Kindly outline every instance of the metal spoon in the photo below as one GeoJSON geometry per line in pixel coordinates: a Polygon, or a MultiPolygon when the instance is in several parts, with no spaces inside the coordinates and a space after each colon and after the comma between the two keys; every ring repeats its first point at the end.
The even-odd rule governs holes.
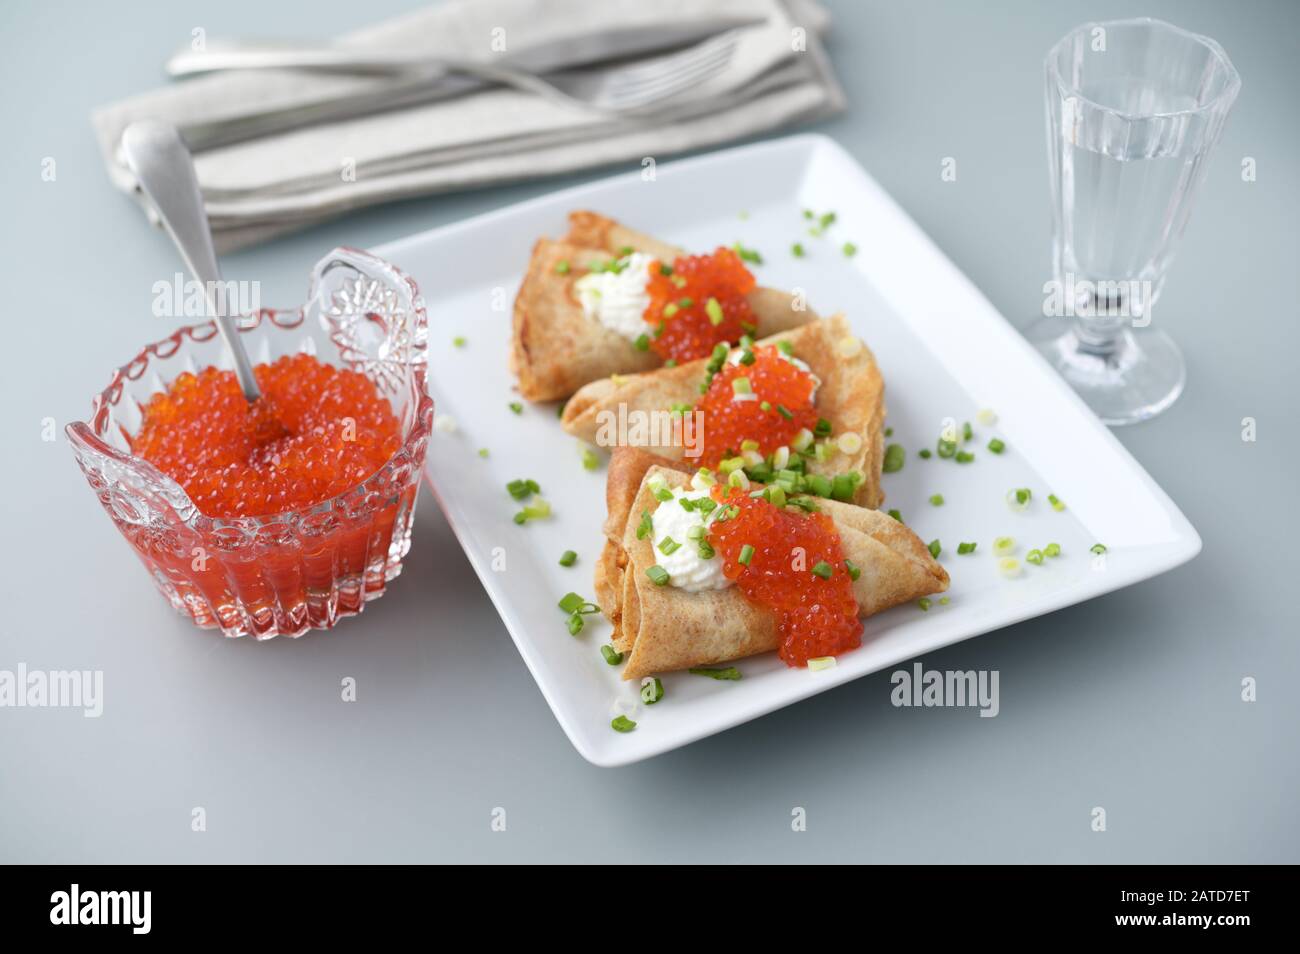
{"type": "Polygon", "coordinates": [[[133,123],[124,130],[121,140],[121,156],[136,178],[138,187],[153,204],[164,227],[173,240],[191,274],[202,286],[209,311],[233,360],[236,375],[244,395],[251,403],[261,397],[249,358],[231,317],[223,313],[223,297],[218,292],[222,281],[209,226],[190,153],[174,126],[161,121],[145,120],[133,123]]]}

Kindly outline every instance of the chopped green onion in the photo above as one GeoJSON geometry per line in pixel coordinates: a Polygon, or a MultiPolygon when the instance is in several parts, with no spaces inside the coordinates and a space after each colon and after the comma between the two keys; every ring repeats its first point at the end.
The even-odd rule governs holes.
{"type": "Polygon", "coordinates": [[[663,685],[660,679],[656,677],[646,677],[643,681],[640,695],[643,703],[647,705],[653,705],[662,699],[664,695],[664,690],[663,685]]]}
{"type": "Polygon", "coordinates": [[[956,462],[960,464],[969,463],[975,459],[974,454],[963,450],[956,451],[955,458],[956,462]]]}
{"type": "Polygon", "coordinates": [[[928,612],[932,604],[930,598],[923,597],[917,600],[917,604],[920,609],[928,612]]]}
{"type": "Polygon", "coordinates": [[[590,471],[598,468],[600,464],[600,457],[594,450],[589,447],[583,447],[581,451],[581,458],[583,468],[590,471]]]}
{"type": "Polygon", "coordinates": [[[694,303],[692,297],[684,297],[678,300],[678,305],[682,308],[691,308],[694,303]]]}
{"type": "Polygon", "coordinates": [[[1045,556],[1054,558],[1059,556],[1061,552],[1061,549],[1059,544],[1053,542],[1046,545],[1043,551],[1045,556]]]}
{"type": "Polygon", "coordinates": [[[640,523],[636,532],[637,539],[644,539],[653,532],[653,525],[651,517],[648,511],[642,511],[640,523]]]}
{"type": "Polygon", "coordinates": [[[747,544],[743,544],[737,559],[740,564],[745,566],[749,566],[755,551],[754,546],[747,544]]]}
{"type": "Polygon", "coordinates": [[[1003,536],[994,538],[993,545],[993,550],[995,555],[1000,556],[1005,556],[1013,553],[1016,547],[1014,538],[1007,536],[1003,536]]]}
{"type": "Polygon", "coordinates": [[[517,479],[509,482],[506,486],[507,491],[513,499],[519,501],[524,499],[532,494],[540,493],[540,488],[536,481],[529,479],[517,479]]]}
{"type": "Polygon", "coordinates": [[[660,586],[666,585],[669,581],[670,577],[668,573],[661,567],[657,565],[653,565],[645,570],[647,576],[655,585],[660,586]]]}
{"type": "Polygon", "coordinates": [[[1025,555],[1025,560],[1036,565],[1041,565],[1044,560],[1044,556],[1043,552],[1037,549],[1032,549],[1025,555]]]}
{"type": "Polygon", "coordinates": [[[723,310],[716,298],[711,297],[706,301],[705,310],[711,324],[716,327],[721,324],[724,318],[723,310]]]}
{"type": "Polygon", "coordinates": [[[577,562],[577,552],[566,549],[559,560],[559,565],[566,567],[571,567],[577,562]]]}
{"type": "Polygon", "coordinates": [[[480,448],[477,453],[479,457],[485,459],[489,457],[489,450],[486,448],[480,448]]]}
{"type": "Polygon", "coordinates": [[[973,542],[959,542],[957,549],[957,553],[960,555],[966,555],[974,552],[977,547],[977,543],[973,542]]]}
{"type": "Polygon", "coordinates": [[[650,347],[650,338],[645,334],[641,334],[634,340],[633,344],[636,349],[640,351],[648,351],[650,347]]]}
{"type": "Polygon", "coordinates": [[[884,437],[888,438],[893,436],[894,430],[892,427],[887,427],[884,432],[884,437]]]}
{"type": "Polygon", "coordinates": [[[748,490],[750,486],[750,482],[743,469],[734,469],[728,476],[728,486],[734,488],[744,490],[748,490]]]}
{"type": "Polygon", "coordinates": [[[623,654],[615,650],[613,646],[607,644],[601,646],[601,653],[607,663],[611,666],[615,666],[621,663],[623,659],[623,654]]]}
{"type": "Polygon", "coordinates": [[[507,405],[514,414],[518,415],[522,414],[523,408],[522,404],[519,402],[511,402],[507,405]]]}
{"type": "Polygon", "coordinates": [[[830,497],[832,493],[832,481],[824,475],[816,474],[808,476],[807,480],[808,488],[816,495],[822,497],[830,497]]]}
{"type": "Polygon", "coordinates": [[[782,354],[788,357],[792,357],[794,354],[794,350],[793,346],[789,340],[783,339],[776,342],[776,346],[782,354]]]}
{"type": "Polygon", "coordinates": [[[637,723],[629,719],[626,716],[620,715],[611,720],[610,724],[612,729],[621,733],[625,733],[633,731],[636,727],[637,723]]]}
{"type": "Polygon", "coordinates": [[[585,626],[585,621],[581,614],[575,613],[569,617],[566,625],[569,633],[573,636],[579,635],[585,626]]]}
{"type": "Polygon", "coordinates": [[[534,497],[532,501],[521,510],[514,515],[514,522],[521,525],[532,519],[538,519],[552,516],[552,507],[548,502],[539,497],[534,497]]]}
{"type": "Polygon", "coordinates": [[[856,481],[848,474],[839,474],[834,477],[832,481],[831,497],[836,500],[847,501],[851,499],[856,488],[856,481]]]}
{"type": "Polygon", "coordinates": [[[923,448],[918,452],[918,456],[923,459],[930,459],[933,453],[927,448],[923,448]]]}
{"type": "Polygon", "coordinates": [[[779,404],[775,407],[780,415],[787,420],[792,420],[794,416],[793,413],[782,404],[779,404]]]}
{"type": "Polygon", "coordinates": [[[654,496],[663,503],[673,499],[673,492],[665,486],[662,486],[654,491],[654,496]]]}
{"type": "Polygon", "coordinates": [[[458,348],[464,348],[468,340],[463,336],[457,336],[452,339],[453,345],[458,348]]]}
{"type": "Polygon", "coordinates": [[[979,422],[987,426],[993,426],[997,421],[997,416],[995,412],[987,408],[978,410],[976,417],[979,422]]]}
{"type": "Polygon", "coordinates": [[[803,258],[805,255],[805,249],[801,242],[792,243],[791,250],[792,255],[797,258],[803,258]]]}
{"type": "Polygon", "coordinates": [[[885,473],[893,473],[899,471],[903,468],[905,460],[905,451],[900,444],[891,444],[886,447],[884,457],[882,468],[885,473]]]}
{"type": "Polygon", "coordinates": [[[900,511],[896,509],[892,509],[887,511],[888,515],[897,521],[901,523],[903,522],[903,518],[900,511]]]}
{"type": "Polygon", "coordinates": [[[769,485],[765,490],[766,498],[771,505],[782,509],[787,503],[785,490],[780,485],[769,485]]]}
{"type": "Polygon", "coordinates": [[[950,602],[950,598],[947,596],[942,596],[939,601],[940,605],[948,605],[950,602]]]}
{"type": "Polygon", "coordinates": [[[1027,488],[1011,489],[1007,492],[1006,499],[1007,505],[1014,511],[1024,511],[1029,505],[1031,497],[1031,493],[1027,488]]]}
{"type": "Polygon", "coordinates": [[[829,579],[833,574],[833,567],[827,561],[820,561],[813,566],[811,573],[823,579],[829,579]]]}
{"type": "Polygon", "coordinates": [[[798,507],[808,513],[818,512],[819,508],[815,501],[810,497],[800,496],[789,498],[788,503],[798,507]]]}
{"type": "Polygon", "coordinates": [[[989,451],[995,454],[1001,454],[1005,449],[1005,444],[1000,438],[994,438],[989,441],[987,447],[989,451]]]}
{"type": "Polygon", "coordinates": [[[760,403],[760,409],[764,412],[770,412],[772,408],[770,402],[765,400],[760,403]]]}
{"type": "Polygon", "coordinates": [[[845,242],[842,247],[843,254],[847,257],[851,257],[855,255],[857,251],[857,246],[852,242],[845,242]]]}
{"type": "Polygon", "coordinates": [[[970,422],[964,422],[962,428],[963,441],[970,442],[973,438],[973,431],[970,422]]]}
{"type": "Polygon", "coordinates": [[[936,538],[929,543],[927,548],[933,558],[937,559],[942,550],[940,540],[936,538]]]}
{"type": "Polygon", "coordinates": [[[954,457],[957,452],[957,446],[955,441],[948,440],[940,438],[938,442],[936,452],[940,458],[949,459],[954,457]]]}
{"type": "Polygon", "coordinates": [[[837,663],[835,656],[823,656],[821,657],[812,657],[808,659],[807,666],[808,670],[814,672],[834,668],[837,663]]]}
{"type": "Polygon", "coordinates": [[[678,304],[672,303],[668,303],[662,310],[662,314],[665,319],[672,318],[679,310],[678,304]]]}
{"type": "Polygon", "coordinates": [[[1107,548],[1104,544],[1097,543],[1090,548],[1090,552],[1096,555],[1101,555],[1107,553],[1107,548]]]}
{"type": "Polygon", "coordinates": [[[701,667],[692,667],[687,671],[691,674],[704,676],[721,681],[739,681],[742,677],[740,671],[733,666],[723,668],[701,667]]]}
{"type": "Polygon", "coordinates": [[[560,274],[568,274],[571,269],[570,263],[566,260],[560,260],[555,267],[555,271],[560,274]]]}
{"type": "Polygon", "coordinates": [[[1008,578],[1018,576],[1021,570],[1021,566],[1020,561],[1012,557],[1004,557],[998,560],[998,569],[1000,573],[1008,578]]]}
{"type": "Polygon", "coordinates": [[[584,604],[585,600],[579,595],[573,592],[569,592],[557,604],[560,609],[567,614],[574,614],[584,604]]]}
{"type": "Polygon", "coordinates": [[[1055,494],[1049,494],[1047,498],[1054,511],[1059,512],[1064,511],[1066,508],[1065,504],[1055,494]]]}
{"type": "Polygon", "coordinates": [[[942,506],[945,502],[942,494],[935,494],[930,496],[929,503],[934,506],[942,506]]]}
{"type": "Polygon", "coordinates": [[[732,379],[732,389],[734,394],[753,394],[752,387],[749,377],[739,376],[732,379]]]}
{"type": "Polygon", "coordinates": [[[852,581],[857,581],[860,577],[862,569],[852,562],[846,559],[844,565],[849,576],[852,581]]]}
{"type": "Polygon", "coordinates": [[[665,555],[670,555],[680,549],[681,545],[670,536],[666,536],[658,543],[658,548],[661,553],[665,555]]]}
{"type": "Polygon", "coordinates": [[[763,261],[760,253],[756,249],[747,248],[738,241],[733,244],[733,249],[742,260],[754,264],[762,264],[763,261]]]}

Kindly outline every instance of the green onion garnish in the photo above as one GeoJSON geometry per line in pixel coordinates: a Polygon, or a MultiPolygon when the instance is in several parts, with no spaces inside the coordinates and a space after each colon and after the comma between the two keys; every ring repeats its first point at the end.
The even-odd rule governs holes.
{"type": "Polygon", "coordinates": [[[996,556],[1006,556],[1014,552],[1016,544],[1013,537],[996,537],[993,542],[993,549],[996,556]]]}
{"type": "Polygon", "coordinates": [[[887,427],[884,432],[884,437],[888,438],[893,436],[894,430],[892,427],[887,427]]]}
{"type": "Polygon", "coordinates": [[[904,521],[900,511],[896,509],[892,509],[887,511],[888,515],[900,523],[904,521]]]}
{"type": "Polygon", "coordinates": [[[600,464],[600,457],[592,448],[583,446],[581,450],[581,459],[583,468],[587,470],[596,470],[600,464]]]}
{"type": "Polygon", "coordinates": [[[489,457],[489,450],[486,448],[480,448],[477,453],[479,457],[485,459],[489,457]]]}
{"type": "Polygon", "coordinates": [[[724,318],[723,310],[716,298],[711,297],[706,301],[705,310],[712,326],[716,326],[720,325],[724,318]]]}
{"type": "Polygon", "coordinates": [[[670,536],[665,536],[658,544],[659,551],[665,555],[670,555],[680,549],[681,545],[670,536]]]}
{"type": "Polygon", "coordinates": [[[577,562],[577,555],[575,551],[569,550],[564,551],[564,552],[559,560],[559,565],[566,567],[571,567],[577,562]]]}
{"type": "Polygon", "coordinates": [[[857,482],[851,474],[839,474],[834,477],[832,481],[831,497],[836,500],[845,501],[851,500],[856,489],[857,482]]]}
{"type": "Polygon", "coordinates": [[[680,308],[691,308],[694,303],[692,298],[688,297],[684,297],[678,300],[678,304],[680,308]]]}
{"type": "Polygon", "coordinates": [[[670,578],[668,573],[661,567],[657,565],[653,565],[645,570],[648,578],[657,586],[662,586],[668,583],[670,578]]]}
{"type": "Polygon", "coordinates": [[[763,261],[760,253],[756,250],[745,247],[738,241],[733,244],[733,249],[740,258],[744,261],[756,264],[762,264],[763,261]]]}
{"type": "Polygon", "coordinates": [[[1107,548],[1104,544],[1097,543],[1090,548],[1090,552],[1096,555],[1101,555],[1107,553],[1107,548]]]}
{"type": "Polygon", "coordinates": [[[975,458],[973,453],[962,450],[956,451],[955,458],[956,462],[960,464],[968,463],[974,460],[975,458]]]}
{"type": "Polygon", "coordinates": [[[957,452],[957,445],[955,441],[951,441],[940,438],[937,445],[936,452],[940,458],[949,459],[955,456],[957,452]]]}
{"type": "Polygon", "coordinates": [[[963,441],[970,442],[973,438],[973,431],[970,422],[964,422],[962,428],[963,441]]]}
{"type": "Polygon", "coordinates": [[[792,420],[794,416],[792,412],[783,405],[779,404],[775,407],[780,415],[787,420],[792,420]]]}
{"type": "Polygon", "coordinates": [[[611,666],[615,666],[621,663],[623,659],[623,654],[615,650],[612,645],[607,644],[601,646],[600,651],[606,662],[611,666]]]}
{"type": "Polygon", "coordinates": [[[507,405],[514,414],[518,415],[522,414],[523,408],[522,404],[519,402],[511,402],[507,405]]]}
{"type": "Polygon", "coordinates": [[[577,636],[585,626],[585,622],[582,616],[577,613],[573,613],[569,618],[566,625],[571,636],[577,636]]]}
{"type": "Polygon", "coordinates": [[[966,555],[975,552],[978,543],[972,542],[959,542],[957,549],[957,553],[961,555],[966,555]]]}
{"type": "Polygon", "coordinates": [[[777,348],[787,357],[792,357],[794,354],[794,349],[792,344],[787,340],[783,339],[775,343],[777,348]]]}
{"type": "Polygon", "coordinates": [[[932,604],[930,598],[922,597],[916,601],[918,606],[922,611],[928,611],[931,607],[932,604]]]}
{"type": "Polygon", "coordinates": [[[937,539],[931,541],[928,545],[928,550],[933,558],[937,559],[941,552],[941,545],[940,540],[936,538],[937,539]]]}
{"type": "Polygon", "coordinates": [[[509,482],[505,487],[512,498],[518,501],[524,499],[532,494],[540,493],[540,488],[536,481],[531,479],[517,479],[509,482]]]}
{"type": "Polygon", "coordinates": [[[457,336],[452,339],[453,345],[458,348],[464,348],[468,340],[463,336],[457,336]]]}
{"type": "Polygon", "coordinates": [[[923,459],[928,459],[932,457],[932,452],[927,448],[923,448],[918,452],[918,456],[923,459]]]}
{"type": "Polygon", "coordinates": [[[662,310],[662,314],[664,318],[672,318],[679,310],[678,304],[672,303],[668,303],[662,310]]]}
{"type": "Polygon", "coordinates": [[[737,559],[740,564],[747,566],[749,565],[755,552],[754,546],[747,544],[743,544],[737,559]]]}
{"type": "Polygon", "coordinates": [[[650,338],[645,334],[641,334],[634,340],[633,344],[636,349],[640,351],[648,351],[650,346],[650,338]]]}
{"type": "Polygon", "coordinates": [[[830,421],[824,418],[818,418],[817,422],[814,428],[814,434],[818,437],[826,437],[830,435],[832,431],[832,426],[830,421]]]}
{"type": "Polygon", "coordinates": [[[739,681],[742,677],[740,672],[735,666],[722,668],[702,667],[694,667],[687,670],[691,674],[704,676],[721,681],[739,681]]]}
{"type": "Polygon", "coordinates": [[[1005,444],[1000,438],[992,438],[987,445],[989,451],[996,454],[1001,454],[1005,449],[1005,444]]]}
{"type": "Polygon", "coordinates": [[[642,686],[640,695],[642,702],[648,705],[653,705],[662,699],[664,695],[664,691],[662,683],[660,679],[656,677],[647,677],[647,681],[642,686]]]}
{"type": "Polygon", "coordinates": [[[935,494],[930,496],[929,503],[934,506],[942,506],[945,502],[942,494],[935,494]]]}
{"type": "Polygon", "coordinates": [[[660,274],[666,276],[671,276],[673,273],[673,266],[669,264],[661,263],[659,267],[660,274]]]}
{"type": "Polygon", "coordinates": [[[749,378],[744,376],[738,376],[732,379],[732,389],[734,394],[753,394],[752,386],[749,378]]]}
{"type": "Polygon", "coordinates": [[[1031,549],[1025,556],[1025,560],[1036,565],[1041,565],[1044,560],[1044,554],[1039,549],[1031,549]]]}
{"type": "Polygon", "coordinates": [[[568,274],[571,268],[570,263],[566,260],[560,260],[555,267],[555,271],[559,274],[568,274]]]}
{"type": "Polygon", "coordinates": [[[803,258],[805,255],[805,249],[801,242],[792,243],[791,250],[792,255],[797,258],[803,258]]]}
{"type": "Polygon", "coordinates": [[[833,574],[833,567],[827,561],[820,561],[813,566],[811,573],[823,579],[829,579],[833,574]]]}
{"type": "Polygon", "coordinates": [[[636,534],[637,539],[644,539],[653,532],[653,526],[651,517],[648,511],[642,511],[641,518],[636,534]]]}
{"type": "Polygon", "coordinates": [[[1061,549],[1059,544],[1053,542],[1046,545],[1043,551],[1044,555],[1048,557],[1057,557],[1061,554],[1061,549]]]}
{"type": "Polygon", "coordinates": [[[612,729],[621,733],[626,733],[632,731],[636,728],[637,723],[629,719],[626,716],[620,715],[611,720],[610,724],[612,729]]]}
{"type": "Polygon", "coordinates": [[[557,604],[560,609],[567,614],[574,614],[584,604],[585,600],[579,595],[570,591],[557,604]]]}
{"type": "Polygon", "coordinates": [[[1054,511],[1060,512],[1065,510],[1065,504],[1055,494],[1049,494],[1047,498],[1054,511]]]}
{"type": "Polygon", "coordinates": [[[842,248],[843,254],[847,257],[851,257],[855,255],[857,251],[857,246],[852,242],[845,242],[842,248]]]}
{"type": "Polygon", "coordinates": [[[852,562],[846,559],[844,565],[849,576],[852,581],[857,581],[860,577],[862,569],[852,562]]]}
{"type": "Polygon", "coordinates": [[[891,444],[886,447],[882,468],[883,472],[890,473],[899,471],[903,468],[905,461],[905,451],[900,444],[891,444]]]}

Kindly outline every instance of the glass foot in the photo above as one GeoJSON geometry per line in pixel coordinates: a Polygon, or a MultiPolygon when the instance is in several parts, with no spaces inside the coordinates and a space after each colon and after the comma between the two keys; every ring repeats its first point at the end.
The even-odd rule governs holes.
{"type": "Polygon", "coordinates": [[[1114,426],[1134,423],[1152,418],[1173,404],[1184,389],[1186,368],[1180,349],[1168,335],[1159,330],[1124,328],[1104,349],[1088,344],[1079,337],[1073,324],[1058,318],[1044,318],[1036,321],[1025,330],[1025,336],[1106,424],[1114,426]]]}

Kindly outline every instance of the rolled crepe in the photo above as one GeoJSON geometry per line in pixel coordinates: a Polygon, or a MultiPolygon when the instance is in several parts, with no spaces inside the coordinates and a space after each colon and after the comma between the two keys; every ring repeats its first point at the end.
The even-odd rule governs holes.
{"type": "MultiPolygon", "coordinates": [[[[609,516],[625,515],[622,536],[617,545],[610,541],[597,569],[597,593],[617,591],[617,599],[612,602],[613,646],[628,655],[622,678],[630,680],[656,673],[727,662],[778,648],[777,620],[769,611],[748,599],[737,587],[693,593],[668,585],[656,586],[644,571],[656,563],[653,540],[636,538],[640,512],[653,512],[659,504],[648,484],[649,477],[660,474],[671,488],[687,487],[690,477],[676,469],[649,462],[650,454],[619,452],[618,467],[611,465],[607,495],[618,505],[609,516]],[[642,465],[648,463],[635,486],[630,483],[642,465]]],[[[947,589],[948,573],[933,559],[924,543],[902,523],[881,512],[834,501],[819,501],[820,508],[834,520],[845,556],[862,570],[852,587],[863,617],[947,589]]]]}
{"type": "MultiPolygon", "coordinates": [[[[852,334],[844,318],[838,315],[759,341],[764,345],[785,339],[820,380],[815,402],[819,415],[830,421],[833,434],[857,433],[862,445],[853,453],[838,451],[823,461],[807,460],[807,471],[829,477],[855,470],[865,478],[856,488],[852,502],[875,509],[884,500],[880,482],[884,453],[884,383],[871,351],[852,334]]],[[[669,460],[693,460],[684,432],[674,435],[647,428],[642,434],[633,428],[609,427],[618,421],[644,420],[648,411],[668,411],[675,404],[693,404],[699,399],[699,385],[707,373],[707,358],[670,368],[600,380],[586,385],[567,402],[560,422],[567,432],[586,442],[608,447],[617,446],[617,441],[636,442],[644,449],[669,460]]]]}
{"type": "MultiPolygon", "coordinates": [[[[669,263],[685,252],[592,212],[581,211],[570,214],[570,233],[560,242],[543,238],[535,244],[528,268],[514,305],[512,349],[509,362],[522,396],[532,402],[566,398],[586,383],[617,374],[644,371],[661,366],[662,360],[652,351],[639,351],[626,337],[587,317],[573,289],[575,281],[587,273],[590,262],[603,261],[629,247],[669,263]],[[563,275],[556,269],[561,261],[569,265],[563,275]]],[[[818,317],[786,292],[758,287],[747,296],[755,316],[758,338],[804,324],[818,317]]]]}

